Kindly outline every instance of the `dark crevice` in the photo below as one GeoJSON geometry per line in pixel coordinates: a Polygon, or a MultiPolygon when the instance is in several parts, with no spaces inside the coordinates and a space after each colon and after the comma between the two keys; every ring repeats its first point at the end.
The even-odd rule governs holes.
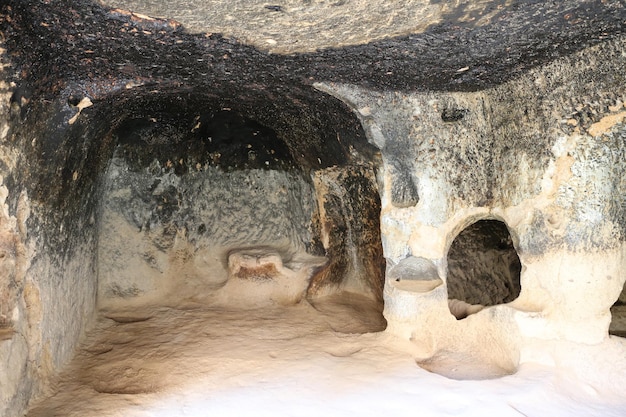
{"type": "Polygon", "coordinates": [[[448,273],[447,282],[449,299],[460,300],[473,305],[491,306],[510,302],[517,298],[521,290],[520,278],[521,264],[506,225],[502,222],[494,220],[481,220],[464,229],[453,241],[448,253],[448,273]]]}

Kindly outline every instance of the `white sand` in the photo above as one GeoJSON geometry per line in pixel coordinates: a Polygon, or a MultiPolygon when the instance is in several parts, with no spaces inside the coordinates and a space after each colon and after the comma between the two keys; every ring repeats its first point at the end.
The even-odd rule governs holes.
{"type": "Polygon", "coordinates": [[[524,363],[516,374],[496,379],[474,381],[449,379],[420,368],[402,346],[382,333],[349,333],[380,329],[381,324],[373,306],[357,297],[349,298],[350,305],[332,296],[314,308],[305,302],[295,306],[230,311],[202,306],[142,309],[131,312],[105,312],[86,340],[83,348],[50,391],[54,396],[43,399],[27,416],[135,417],[220,416],[530,416],[582,416],[622,417],[626,415],[626,339],[612,337],[599,347],[554,346],[562,350],[563,359],[558,367],[524,363]],[[576,372],[568,368],[573,362],[581,364],[576,372]]]}

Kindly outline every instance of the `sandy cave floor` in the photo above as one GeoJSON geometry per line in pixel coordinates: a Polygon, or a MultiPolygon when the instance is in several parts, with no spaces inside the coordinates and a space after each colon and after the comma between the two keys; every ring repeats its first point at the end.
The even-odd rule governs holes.
{"type": "Polygon", "coordinates": [[[252,310],[227,310],[202,306],[148,308],[124,312],[103,312],[74,359],[49,389],[49,395],[32,408],[27,417],[78,416],[172,417],[183,416],[475,416],[625,416],[626,407],[626,339],[611,336],[602,346],[588,347],[559,346],[563,354],[562,363],[583,363],[578,372],[530,362],[521,366],[516,374],[496,379],[474,381],[449,379],[420,368],[402,346],[383,333],[360,333],[380,329],[383,324],[374,308],[360,297],[335,297],[317,302],[315,308],[306,302],[290,307],[268,307],[252,310]]]}

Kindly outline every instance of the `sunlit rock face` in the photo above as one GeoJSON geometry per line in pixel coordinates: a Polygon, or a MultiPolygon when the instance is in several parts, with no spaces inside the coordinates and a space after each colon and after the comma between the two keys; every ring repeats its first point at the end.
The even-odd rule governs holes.
{"type": "MultiPolygon", "coordinates": [[[[469,338],[467,332],[488,334],[510,351],[512,364],[535,354],[523,348],[530,339],[556,340],[561,339],[594,344],[606,338],[610,319],[609,308],[619,297],[624,285],[624,182],[622,172],[625,154],[624,139],[625,91],[623,39],[595,47],[528,72],[525,76],[477,93],[382,93],[341,84],[322,83],[319,87],[351,104],[374,144],[381,150],[383,162],[380,191],[382,203],[381,221],[383,245],[389,268],[413,256],[431,261],[441,280],[440,286],[414,286],[387,279],[385,294],[385,308],[389,331],[422,344],[422,355],[429,357],[442,349],[454,350],[466,342],[468,352],[481,350],[483,340],[469,338]],[[521,263],[520,285],[492,308],[472,307],[488,300],[489,282],[485,288],[487,299],[470,297],[463,313],[463,305],[451,301],[449,308],[457,317],[477,312],[467,323],[446,319],[448,292],[455,299],[458,295],[456,248],[450,249],[455,239],[477,222],[493,219],[503,223],[510,233],[511,241],[521,263]]],[[[423,280],[421,271],[409,280],[423,280]]]]}
{"type": "Polygon", "coordinates": [[[519,364],[542,356],[543,342],[561,340],[592,344],[606,339],[612,304],[624,299],[625,184],[623,178],[626,139],[625,12],[622,2],[580,1],[518,3],[497,1],[448,2],[405,1],[394,5],[375,1],[261,3],[251,2],[173,2],[71,0],[43,2],[9,1],[0,6],[0,358],[0,415],[19,416],[69,358],[99,309],[124,309],[148,305],[283,306],[351,292],[368,297],[388,321],[387,334],[411,342],[416,360],[425,368],[446,374],[445,364],[454,363],[454,355],[470,352],[496,376],[514,372],[519,364]],[[496,220],[507,231],[507,253],[493,262],[509,266],[510,277],[491,287],[509,290],[487,297],[471,277],[472,290],[460,291],[453,280],[460,263],[453,246],[473,224],[496,220]]]}

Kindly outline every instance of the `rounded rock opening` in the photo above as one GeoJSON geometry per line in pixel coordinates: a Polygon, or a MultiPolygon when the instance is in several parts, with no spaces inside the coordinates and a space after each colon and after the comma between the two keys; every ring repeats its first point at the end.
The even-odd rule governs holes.
{"type": "MultiPolygon", "coordinates": [[[[163,92],[155,96],[140,96],[139,103],[120,117],[111,133],[111,158],[101,176],[98,207],[98,305],[110,312],[145,306],[198,304],[240,309],[294,305],[306,299],[320,312],[328,304],[359,303],[360,296],[368,313],[363,320],[346,321],[345,331],[379,331],[386,325],[382,316],[382,288],[384,265],[378,220],[380,204],[372,167],[344,153],[339,142],[316,148],[316,143],[329,134],[317,126],[295,132],[293,126],[275,121],[287,116],[279,112],[269,119],[241,104],[223,104],[197,94],[189,94],[183,102],[175,95],[163,92]]],[[[256,108],[266,108],[272,104],[259,99],[256,108]]],[[[358,142],[358,131],[345,139],[358,142]]],[[[339,122],[336,130],[343,132],[339,122]]]]}
{"type": "Polygon", "coordinates": [[[514,246],[512,238],[505,223],[497,220],[488,219],[478,221],[467,227],[457,235],[450,247],[448,254],[448,272],[447,279],[448,297],[450,310],[455,317],[460,320],[487,307],[511,302],[519,296],[521,289],[520,279],[521,269],[521,263],[514,246]]]}

